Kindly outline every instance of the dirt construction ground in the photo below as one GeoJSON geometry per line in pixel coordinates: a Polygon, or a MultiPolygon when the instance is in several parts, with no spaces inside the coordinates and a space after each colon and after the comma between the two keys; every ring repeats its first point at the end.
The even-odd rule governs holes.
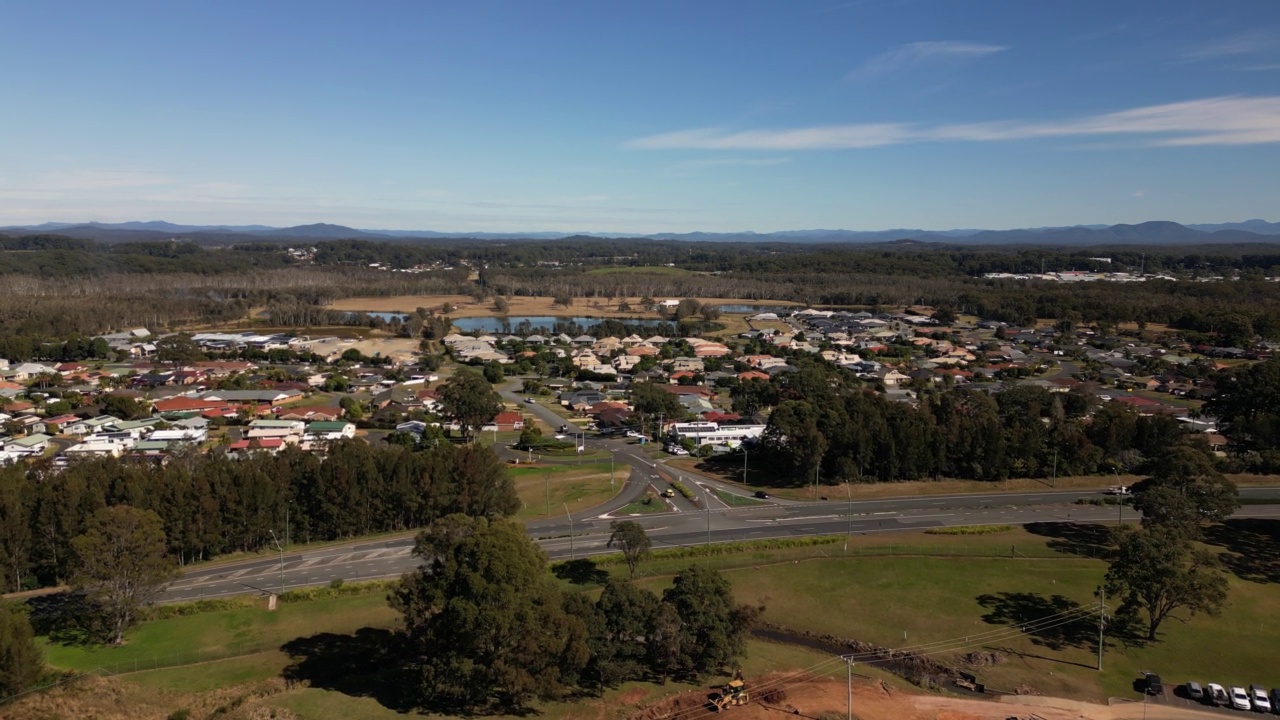
{"type": "MultiPolygon", "coordinates": [[[[1005,696],[1001,702],[942,695],[918,694],[890,688],[880,682],[854,679],[853,716],[861,720],[1026,720],[1124,720],[1144,718],[1151,720],[1186,720],[1217,717],[1207,712],[1149,704],[1128,703],[1112,706],[1033,696],[1005,696]]],[[[687,693],[671,698],[632,715],[628,720],[710,720],[717,717],[726,720],[785,720],[791,718],[810,720],[842,720],[848,711],[847,685],[843,681],[828,679],[803,679],[793,674],[778,673],[748,680],[751,703],[718,713],[708,710],[707,691],[687,693]],[[781,696],[764,700],[771,688],[781,689],[781,696]]]]}

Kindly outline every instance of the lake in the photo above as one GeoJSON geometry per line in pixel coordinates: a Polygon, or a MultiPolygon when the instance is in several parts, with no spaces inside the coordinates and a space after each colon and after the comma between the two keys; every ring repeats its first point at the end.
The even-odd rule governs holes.
{"type": "MultiPolygon", "coordinates": [[[[472,317],[452,319],[452,323],[459,332],[482,332],[487,333],[508,332],[505,328],[514,329],[526,320],[534,329],[541,328],[549,332],[559,322],[570,322],[587,329],[599,324],[605,319],[581,316],[566,317],[544,316],[512,316],[504,317],[472,317]]],[[[623,318],[611,318],[630,325],[657,326],[661,320],[623,318]]]]}

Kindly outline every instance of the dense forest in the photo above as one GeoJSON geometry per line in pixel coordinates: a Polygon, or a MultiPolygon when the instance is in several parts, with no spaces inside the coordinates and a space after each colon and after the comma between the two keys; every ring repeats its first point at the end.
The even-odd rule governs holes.
{"type": "Polygon", "coordinates": [[[257,454],[242,460],[229,459],[220,453],[179,455],[164,465],[129,460],[99,459],[80,461],[57,471],[43,463],[0,467],[0,587],[7,591],[59,584],[67,578],[72,560],[70,540],[83,532],[86,519],[103,507],[125,505],[156,512],[163,521],[169,554],[182,563],[207,559],[227,552],[256,550],[271,544],[271,532],[284,539],[287,515],[291,541],[302,542],[336,539],[425,526],[437,518],[456,513],[480,517],[501,517],[519,509],[513,484],[496,455],[490,449],[443,442],[420,447],[395,444],[372,446],[360,439],[334,443],[325,459],[290,448],[277,455],[257,454]]]}
{"type": "Polygon", "coordinates": [[[1045,318],[1091,323],[1159,323],[1198,333],[1211,333],[1226,325],[1245,327],[1265,339],[1280,340],[1280,284],[1264,278],[1280,274],[1280,250],[1263,247],[1070,249],[982,248],[917,243],[868,246],[718,243],[580,238],[540,242],[452,241],[411,242],[329,241],[316,243],[313,262],[296,261],[280,245],[264,243],[211,247],[179,242],[103,244],[48,235],[0,238],[0,335],[26,335],[32,345],[141,325],[155,330],[238,320],[264,307],[275,321],[287,325],[365,324],[367,319],[327,311],[326,304],[342,297],[459,294],[476,297],[563,296],[603,300],[648,297],[731,297],[757,301],[782,300],[825,306],[891,307],[919,303],[1018,324],[1045,318]],[[1142,283],[1055,283],[1040,281],[982,279],[980,273],[1100,268],[1094,256],[1112,257],[1108,270],[1170,271],[1185,275],[1228,275],[1238,280],[1209,282],[1153,280],[1142,283]],[[374,262],[391,267],[423,266],[423,273],[394,273],[368,267],[374,262]],[[617,270],[670,265],[670,273],[617,270]]]}

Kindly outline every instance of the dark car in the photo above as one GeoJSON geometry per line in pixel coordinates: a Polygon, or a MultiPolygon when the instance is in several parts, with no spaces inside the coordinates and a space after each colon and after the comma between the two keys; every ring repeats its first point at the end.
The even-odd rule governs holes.
{"type": "Polygon", "coordinates": [[[1162,695],[1164,691],[1162,680],[1158,674],[1150,673],[1146,673],[1146,694],[1155,696],[1162,695]]]}
{"type": "Polygon", "coordinates": [[[769,497],[768,493],[764,491],[756,491],[753,495],[757,498],[764,499],[768,499],[769,497]]]}

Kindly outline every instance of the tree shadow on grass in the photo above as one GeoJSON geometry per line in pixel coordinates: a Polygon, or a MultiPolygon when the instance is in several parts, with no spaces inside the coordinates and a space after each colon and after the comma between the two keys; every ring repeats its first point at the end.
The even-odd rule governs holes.
{"type": "Polygon", "coordinates": [[[110,636],[99,609],[83,593],[61,592],[53,594],[32,597],[26,601],[32,626],[36,635],[45,637],[52,643],[69,646],[82,646],[103,644],[110,636]]]}
{"type": "Polygon", "coordinates": [[[584,558],[582,559],[570,560],[554,565],[552,569],[553,573],[558,579],[565,580],[576,585],[603,584],[607,583],[609,575],[606,571],[599,569],[594,561],[590,559],[584,558]]]}
{"type": "Polygon", "coordinates": [[[281,646],[281,650],[290,656],[293,662],[283,670],[283,677],[290,682],[305,682],[311,687],[335,691],[355,697],[370,697],[385,707],[403,713],[417,710],[411,690],[416,684],[404,668],[401,641],[395,633],[387,629],[361,628],[353,634],[322,633],[293,640],[281,646]]]}
{"type": "Polygon", "coordinates": [[[1037,593],[1015,592],[1002,592],[994,595],[986,594],[977,597],[977,603],[989,611],[981,619],[990,624],[1015,626],[1027,634],[1034,644],[1056,651],[1072,648],[1095,647],[1097,628],[1096,616],[1075,601],[1060,595],[1045,597],[1037,593]]]}
{"type": "Polygon", "coordinates": [[[1261,583],[1271,583],[1280,582],[1280,520],[1260,518],[1230,519],[1205,529],[1205,542],[1221,547],[1226,551],[1218,556],[1223,564],[1241,579],[1261,583]]]}
{"type": "Polygon", "coordinates": [[[1112,528],[1094,523],[1060,522],[1034,522],[1024,525],[1025,529],[1032,534],[1050,538],[1046,545],[1062,553],[1102,559],[1108,559],[1113,551],[1112,536],[1112,528]]]}

